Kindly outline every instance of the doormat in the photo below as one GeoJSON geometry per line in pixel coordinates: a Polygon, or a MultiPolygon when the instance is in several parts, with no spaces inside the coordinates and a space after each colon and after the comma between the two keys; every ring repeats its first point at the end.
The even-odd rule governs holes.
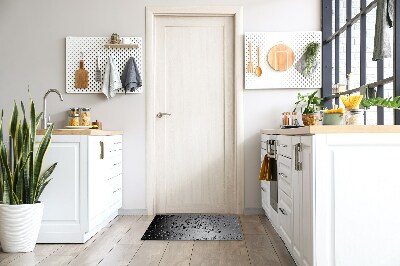
{"type": "Polygon", "coordinates": [[[188,214],[178,214],[174,215],[156,215],[144,234],[140,240],[243,240],[239,218],[238,216],[234,215],[189,214],[188,214]]]}

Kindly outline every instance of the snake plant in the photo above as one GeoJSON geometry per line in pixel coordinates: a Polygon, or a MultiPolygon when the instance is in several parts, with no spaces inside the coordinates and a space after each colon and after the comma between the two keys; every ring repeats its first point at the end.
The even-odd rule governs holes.
{"type": "Polygon", "coordinates": [[[21,102],[21,107],[23,115],[23,120],[19,116],[19,112],[16,102],[14,105],[9,126],[9,134],[12,144],[12,152],[7,150],[7,146],[3,138],[3,110],[1,114],[0,127],[0,202],[13,205],[24,204],[33,204],[37,202],[44,189],[51,180],[50,176],[58,163],[53,164],[42,173],[42,166],[45,154],[50,144],[53,125],[48,128],[41,140],[37,148],[35,148],[36,131],[41,117],[41,113],[37,115],[34,102],[31,99],[30,104],[29,122],[27,119],[23,102],[21,102]]]}

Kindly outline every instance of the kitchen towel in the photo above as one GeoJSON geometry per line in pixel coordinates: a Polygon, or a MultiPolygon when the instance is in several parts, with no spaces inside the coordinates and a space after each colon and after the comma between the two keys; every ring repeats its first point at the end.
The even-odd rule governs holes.
{"type": "Polygon", "coordinates": [[[122,87],[121,80],[120,81],[119,71],[114,59],[112,56],[109,56],[108,60],[106,64],[104,77],[102,91],[106,96],[108,100],[109,99],[115,96],[118,89],[122,87]]]}
{"type": "Polygon", "coordinates": [[[377,3],[376,17],[375,32],[374,43],[373,60],[375,61],[380,60],[384,58],[391,58],[391,48],[389,36],[389,28],[393,27],[394,5],[394,0],[378,0],[377,3]]]}
{"type": "Polygon", "coordinates": [[[132,57],[130,57],[126,64],[121,77],[122,85],[122,86],[125,90],[125,94],[128,90],[132,92],[135,91],[140,87],[142,86],[142,80],[139,72],[137,66],[135,59],[132,57]]]}
{"type": "Polygon", "coordinates": [[[267,154],[264,157],[260,171],[259,176],[259,180],[262,180],[269,181],[273,178],[271,178],[270,159],[267,154]]]}

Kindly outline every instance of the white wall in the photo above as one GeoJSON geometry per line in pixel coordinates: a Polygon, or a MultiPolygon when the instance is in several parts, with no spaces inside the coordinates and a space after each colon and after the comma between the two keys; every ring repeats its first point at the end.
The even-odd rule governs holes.
{"type": "MultiPolygon", "coordinates": [[[[99,0],[65,0],[61,1],[43,0],[30,1],[26,0],[1,0],[0,7],[0,107],[5,109],[5,116],[8,121],[13,100],[28,100],[27,85],[30,85],[31,94],[41,111],[42,96],[49,88],[56,88],[65,93],[65,36],[110,36],[114,31],[123,36],[145,36],[145,6],[167,5],[172,6],[188,5],[193,6],[206,5],[239,5],[244,7],[244,31],[282,31],[321,30],[321,0],[177,0],[173,1],[151,0],[115,0],[111,1],[99,0]]],[[[67,117],[66,110],[70,107],[92,107],[92,118],[103,121],[104,128],[124,130],[124,188],[123,209],[146,209],[145,194],[145,94],[135,95],[120,95],[108,101],[101,94],[84,94],[77,95],[64,93],[65,102],[60,102],[55,95],[50,96],[48,102],[48,111],[58,127],[64,127],[67,117]]],[[[279,126],[280,112],[291,110],[298,90],[246,90],[244,94],[245,146],[245,208],[261,208],[258,177],[259,168],[259,129],[264,128],[274,128],[279,126]]]]}

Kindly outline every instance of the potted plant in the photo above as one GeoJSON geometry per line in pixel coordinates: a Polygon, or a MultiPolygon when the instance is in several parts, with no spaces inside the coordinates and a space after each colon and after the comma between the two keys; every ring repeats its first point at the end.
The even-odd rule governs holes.
{"type": "Polygon", "coordinates": [[[322,106],[323,98],[316,96],[318,90],[310,94],[301,95],[303,94],[298,93],[297,97],[298,101],[295,103],[295,107],[294,111],[295,113],[296,109],[300,107],[302,112],[302,120],[304,125],[306,126],[315,125],[317,124],[319,120],[318,111],[321,106],[322,106]]]}
{"type": "Polygon", "coordinates": [[[21,107],[24,119],[20,120],[17,104],[14,104],[9,126],[10,147],[7,151],[7,146],[3,138],[3,110],[1,114],[0,127],[0,238],[1,246],[4,252],[28,252],[33,251],[36,243],[41,223],[43,211],[43,204],[39,200],[41,194],[51,179],[50,177],[55,168],[57,163],[52,164],[48,169],[42,172],[42,166],[45,154],[50,144],[53,125],[49,126],[39,145],[35,148],[36,131],[42,114],[36,115],[35,106],[31,99],[30,106],[30,116],[28,121],[25,115],[25,108],[21,101],[21,107]]]}
{"type": "Polygon", "coordinates": [[[305,55],[306,53],[306,59],[305,57],[306,62],[306,66],[305,73],[307,77],[309,77],[311,73],[311,70],[314,66],[316,62],[316,58],[317,58],[320,45],[320,44],[316,42],[312,42],[307,45],[305,55]]]}

